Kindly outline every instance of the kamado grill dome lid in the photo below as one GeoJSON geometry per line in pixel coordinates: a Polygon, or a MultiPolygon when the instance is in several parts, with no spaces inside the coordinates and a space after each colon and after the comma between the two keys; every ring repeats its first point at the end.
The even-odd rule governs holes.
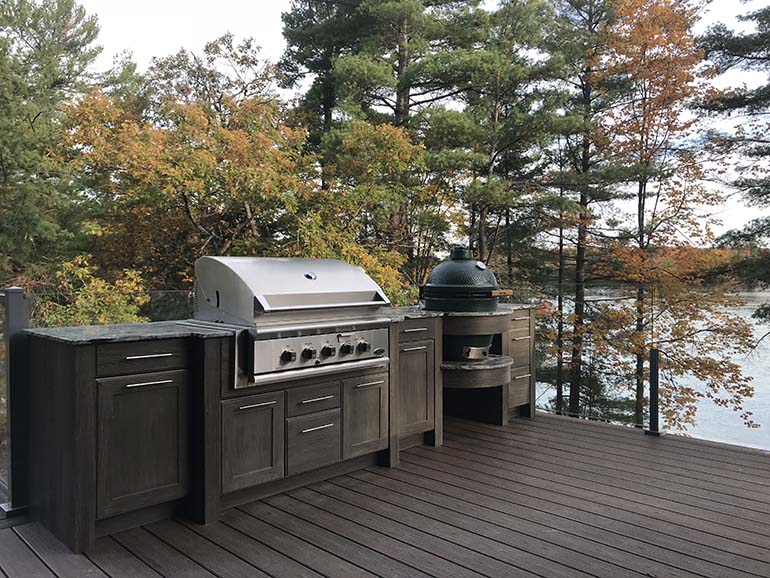
{"type": "Polygon", "coordinates": [[[481,312],[496,311],[500,293],[496,277],[483,262],[474,260],[470,250],[461,246],[451,248],[450,259],[439,264],[430,274],[426,284],[420,287],[420,295],[424,302],[425,309],[438,311],[481,312]]]}

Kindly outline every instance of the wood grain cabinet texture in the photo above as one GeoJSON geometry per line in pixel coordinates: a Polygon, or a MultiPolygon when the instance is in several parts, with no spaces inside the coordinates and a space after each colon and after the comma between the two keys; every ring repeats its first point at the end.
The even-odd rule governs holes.
{"type": "Polygon", "coordinates": [[[388,421],[389,377],[387,373],[368,375],[343,380],[342,384],[343,408],[343,460],[384,449],[388,446],[388,421]]]}
{"type": "Polygon", "coordinates": [[[284,477],[284,425],[285,417],[284,396],[283,391],[244,397],[221,402],[221,437],[222,491],[226,493],[284,477]]]}
{"type": "Polygon", "coordinates": [[[401,437],[433,430],[435,426],[435,380],[437,369],[435,361],[435,343],[433,339],[418,341],[407,341],[399,344],[398,359],[399,389],[399,433],[401,437]]]}
{"type": "Polygon", "coordinates": [[[187,371],[182,370],[101,379],[97,380],[97,516],[102,518],[183,497],[187,493],[189,476],[188,423],[189,409],[189,387],[187,371]]]}

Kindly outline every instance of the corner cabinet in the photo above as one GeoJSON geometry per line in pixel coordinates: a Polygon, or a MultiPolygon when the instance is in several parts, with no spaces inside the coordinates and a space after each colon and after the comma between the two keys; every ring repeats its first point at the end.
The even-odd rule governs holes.
{"type": "Polygon", "coordinates": [[[84,339],[79,327],[31,331],[29,342],[29,507],[31,515],[74,552],[89,552],[98,537],[189,511],[198,476],[200,432],[195,399],[207,380],[219,375],[219,361],[201,355],[206,342],[216,347],[227,338],[220,332],[200,336],[172,323],[89,328],[84,339]]]}

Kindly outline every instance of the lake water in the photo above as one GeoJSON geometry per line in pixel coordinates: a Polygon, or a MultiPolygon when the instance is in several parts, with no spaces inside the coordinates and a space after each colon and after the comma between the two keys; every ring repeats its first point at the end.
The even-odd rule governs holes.
{"type": "MultiPolygon", "coordinates": [[[[745,400],[744,407],[753,413],[753,420],[761,426],[752,430],[746,427],[738,414],[728,408],[720,407],[707,398],[699,402],[695,426],[690,427],[686,432],[670,432],[683,433],[689,436],[721,442],[770,450],[770,335],[752,352],[737,360],[743,368],[745,374],[752,377],[755,393],[753,398],[745,400]]],[[[752,292],[739,294],[746,303],[733,311],[753,324],[755,335],[757,339],[770,330],[770,324],[758,324],[750,317],[760,304],[770,302],[770,292],[752,292]]],[[[544,400],[553,395],[553,391],[539,383],[538,398],[544,400]]]]}
{"type": "MultiPolygon", "coordinates": [[[[738,360],[742,366],[745,374],[753,377],[754,397],[745,401],[745,408],[753,413],[754,419],[761,427],[753,429],[746,428],[738,414],[726,408],[719,407],[709,400],[703,400],[698,404],[697,425],[689,429],[686,433],[694,437],[770,450],[770,335],[752,353],[738,360]]],[[[751,314],[762,303],[770,302],[770,292],[754,292],[740,294],[746,304],[734,311],[752,323],[751,314]]],[[[755,334],[757,339],[770,330],[770,324],[755,324],[755,334]]]]}

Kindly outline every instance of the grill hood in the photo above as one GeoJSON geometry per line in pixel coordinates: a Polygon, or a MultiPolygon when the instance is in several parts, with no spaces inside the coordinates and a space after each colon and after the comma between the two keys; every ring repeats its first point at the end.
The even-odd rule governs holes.
{"type": "Polygon", "coordinates": [[[381,288],[360,268],[338,260],[322,259],[232,257],[207,257],[198,258],[195,264],[196,284],[196,319],[229,323],[252,324],[287,318],[311,321],[331,317],[374,316],[381,307],[390,303],[381,288]]]}

